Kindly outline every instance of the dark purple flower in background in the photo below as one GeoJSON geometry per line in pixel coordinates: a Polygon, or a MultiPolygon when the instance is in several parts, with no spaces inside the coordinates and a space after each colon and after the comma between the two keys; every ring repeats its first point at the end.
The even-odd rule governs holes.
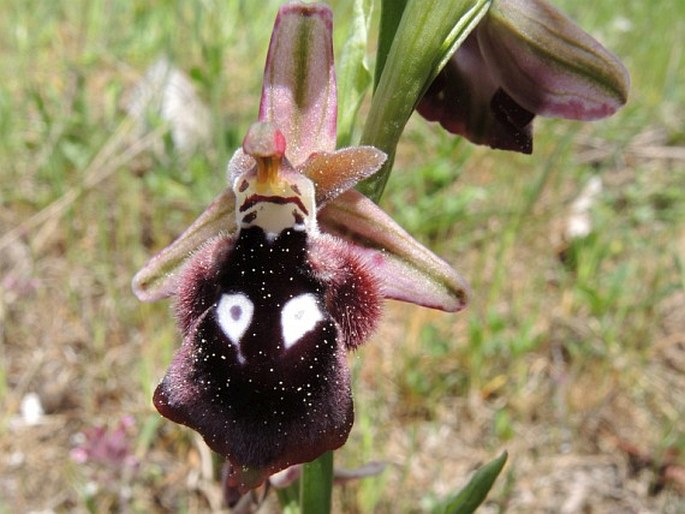
{"type": "Polygon", "coordinates": [[[581,120],[595,120],[611,115],[626,102],[629,85],[628,72],[617,58],[563,14],[544,0],[494,0],[487,13],[451,58],[432,84],[416,110],[429,121],[438,121],[448,131],[462,136],[477,144],[485,144],[494,148],[532,153],[532,121],[535,115],[581,120]]]}
{"type": "Polygon", "coordinates": [[[134,278],[133,289],[141,300],[152,301],[174,294],[183,343],[153,397],[156,408],[167,418],[197,430],[211,448],[226,457],[231,465],[226,487],[247,491],[282,469],[313,459],[345,443],[354,420],[347,352],[361,345],[377,326],[384,297],[454,312],[466,307],[468,291],[465,281],[446,263],[417,242],[371,201],[351,188],[377,171],[386,159],[384,152],[365,146],[335,150],[337,101],[331,38],[331,11],[322,5],[283,5],[276,20],[268,54],[258,123],[254,124],[228,165],[229,186],[181,236],[146,265],[134,278]]]}

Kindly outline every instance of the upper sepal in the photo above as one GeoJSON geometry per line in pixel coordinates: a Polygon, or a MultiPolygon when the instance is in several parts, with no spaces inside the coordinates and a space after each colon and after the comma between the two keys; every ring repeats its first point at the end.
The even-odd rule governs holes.
{"type": "Polygon", "coordinates": [[[288,144],[286,156],[295,167],[305,161],[310,154],[319,151],[334,151],[336,142],[337,106],[335,74],[332,41],[332,13],[329,7],[322,4],[286,4],[281,7],[276,19],[267,57],[259,115],[259,120],[271,122],[283,133],[288,144]]]}

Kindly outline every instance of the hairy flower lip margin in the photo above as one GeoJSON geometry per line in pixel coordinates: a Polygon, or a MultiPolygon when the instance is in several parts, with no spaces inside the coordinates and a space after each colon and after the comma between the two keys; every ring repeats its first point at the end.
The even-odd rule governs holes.
{"type": "Polygon", "coordinates": [[[446,130],[464,137],[477,144],[486,144],[494,148],[532,153],[532,120],[535,115],[590,121],[613,115],[627,100],[630,79],[628,72],[619,59],[562,13],[544,0],[493,0],[487,13],[438,76],[417,107],[417,111],[429,121],[438,121],[446,130]]]}

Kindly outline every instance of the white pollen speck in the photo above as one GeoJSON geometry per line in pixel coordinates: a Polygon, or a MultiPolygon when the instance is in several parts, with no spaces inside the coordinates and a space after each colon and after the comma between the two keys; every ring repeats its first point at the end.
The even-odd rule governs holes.
{"type": "Polygon", "coordinates": [[[323,319],[323,315],[313,294],[306,293],[295,297],[286,302],[281,311],[281,327],[284,344],[286,349],[290,348],[306,334],[315,328],[318,323],[323,319]]]}

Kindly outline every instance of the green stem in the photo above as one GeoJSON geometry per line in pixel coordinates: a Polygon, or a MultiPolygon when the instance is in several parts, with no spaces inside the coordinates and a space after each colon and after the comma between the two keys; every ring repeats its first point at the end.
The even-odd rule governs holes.
{"type": "Polygon", "coordinates": [[[381,0],[381,11],[378,40],[378,49],[376,53],[376,60],[373,86],[374,92],[378,84],[388,55],[398,27],[408,0],[381,0]]]}
{"type": "Polygon", "coordinates": [[[283,514],[299,514],[299,498],[298,489],[295,484],[294,484],[282,489],[274,488],[279,501],[283,514]]]}
{"type": "Polygon", "coordinates": [[[328,451],[313,461],[303,465],[302,474],[300,481],[300,514],[329,514],[331,511],[331,501],[333,481],[333,451],[328,451]]]}
{"type": "Polygon", "coordinates": [[[376,87],[361,139],[361,144],[374,146],[386,152],[388,160],[380,171],[362,183],[360,190],[376,201],[382,196],[394,159],[396,146],[407,122],[417,104],[434,78],[449,58],[485,14],[491,0],[409,0],[403,12],[376,87]]]}

